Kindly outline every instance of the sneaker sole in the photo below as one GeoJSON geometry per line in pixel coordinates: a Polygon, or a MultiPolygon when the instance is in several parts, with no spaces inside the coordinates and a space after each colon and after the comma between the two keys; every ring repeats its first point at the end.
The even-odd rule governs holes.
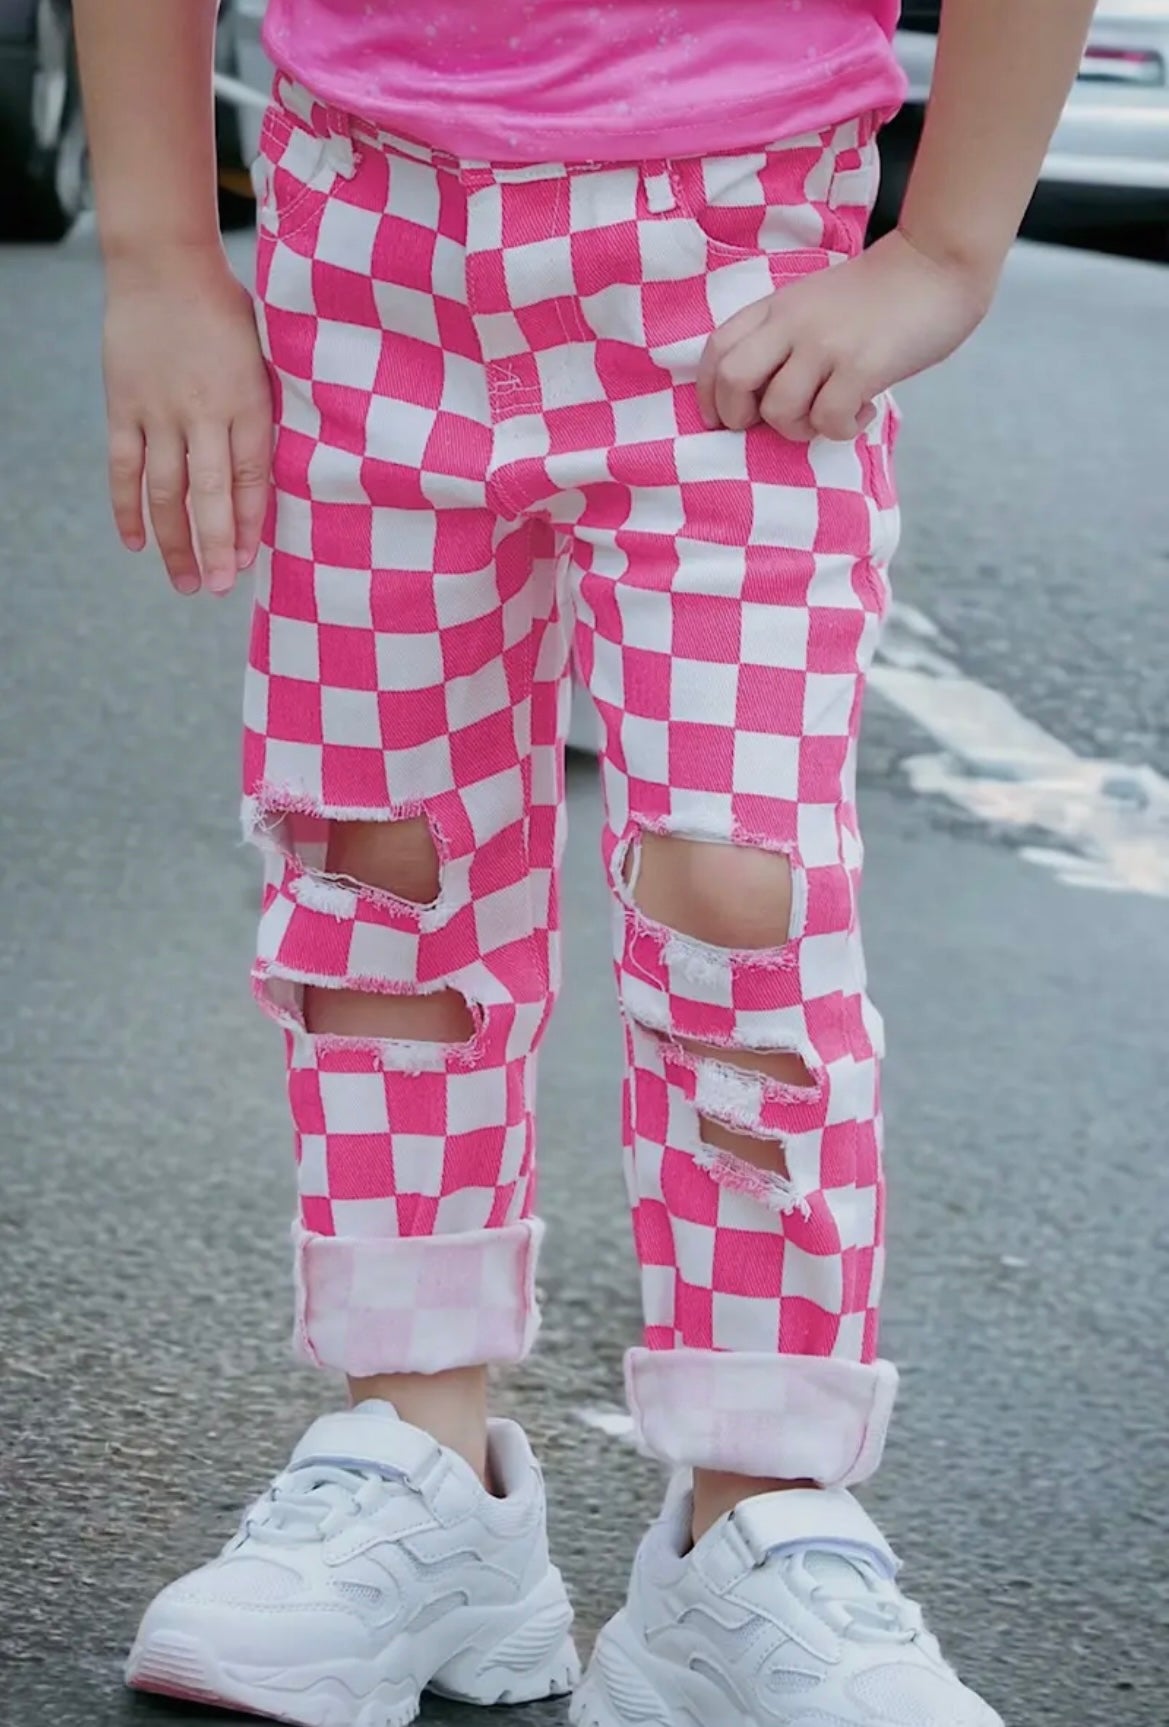
{"type": "Polygon", "coordinates": [[[580,1666],[571,1635],[572,1613],[558,1575],[553,1573],[542,1588],[518,1606],[481,1617],[478,1632],[428,1678],[388,1678],[378,1674],[376,1662],[348,1664],[344,1674],[326,1669],[251,1669],[224,1666],[208,1643],[185,1631],[159,1629],[139,1638],[128,1659],[124,1679],[132,1689],[289,1723],[296,1727],[407,1727],[417,1718],[425,1689],[464,1702],[486,1705],[524,1703],[568,1694],[580,1679],[580,1666]]]}
{"type": "Polygon", "coordinates": [[[628,1628],[622,1611],[601,1630],[586,1674],[570,1703],[569,1720],[573,1727],[676,1727],[681,1718],[696,1718],[689,1709],[680,1717],[644,1674],[638,1641],[628,1628]]]}
{"type": "MultiPolygon", "coordinates": [[[[623,1609],[600,1632],[589,1668],[568,1709],[571,1727],[678,1727],[681,1722],[721,1723],[728,1719],[726,1693],[706,1684],[691,1670],[684,1670],[654,1657],[629,1624],[623,1609]]],[[[1000,1715],[970,1693],[962,1691],[962,1727],[1005,1727],[1000,1715]]],[[[792,1720],[829,1719],[828,1714],[806,1711],[797,1705],[792,1720]]],[[[761,1715],[735,1716],[739,1727],[758,1727],[761,1715]]],[[[952,1699],[948,1713],[945,1699],[940,1699],[937,1721],[954,1717],[952,1699]]],[[[832,1713],[831,1720],[845,1727],[844,1719],[832,1713]]],[[[768,1710],[766,1718],[775,1723],[780,1718],[768,1710]]]]}

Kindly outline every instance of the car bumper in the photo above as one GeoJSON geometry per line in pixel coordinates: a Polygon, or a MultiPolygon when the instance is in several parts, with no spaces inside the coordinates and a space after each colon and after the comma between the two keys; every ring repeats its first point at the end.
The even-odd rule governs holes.
{"type": "MultiPolygon", "coordinates": [[[[1075,87],[1066,106],[1042,170],[1041,181],[1054,187],[1104,193],[1113,191],[1156,202],[1161,195],[1169,202],[1169,84],[1135,86],[1084,78],[1075,87]]],[[[932,84],[936,46],[935,37],[900,31],[896,47],[909,84],[908,107],[923,107],[932,84]]]]}
{"type": "Polygon", "coordinates": [[[1145,192],[1163,192],[1169,198],[1169,102],[1163,94],[1159,104],[1148,102],[1143,106],[1091,101],[1075,97],[1068,105],[1044,165],[1043,180],[1061,184],[1145,192]]]}
{"type": "Polygon", "coordinates": [[[251,103],[239,110],[239,118],[242,154],[245,163],[250,164],[258,154],[260,130],[273,76],[273,68],[264,51],[261,40],[265,0],[236,0],[236,21],[237,71],[241,83],[264,99],[262,104],[251,103]]]}

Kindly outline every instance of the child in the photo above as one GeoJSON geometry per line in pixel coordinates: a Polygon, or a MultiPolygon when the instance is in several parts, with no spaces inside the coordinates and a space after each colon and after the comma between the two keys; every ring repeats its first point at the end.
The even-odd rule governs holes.
{"type": "Polygon", "coordinates": [[[897,1584],[894,1555],[848,1489],[877,1468],[894,1395],[895,1369],[876,1355],[883,1227],[878,1016],[868,1001],[857,922],[855,739],[897,534],[890,386],[947,356],[982,319],[1079,58],[1091,0],[946,0],[932,110],[899,230],[861,252],[877,179],[876,130],[902,94],[891,46],[895,0],[493,0],[271,0],[266,42],[279,70],[259,163],[258,326],[217,239],[209,94],[215,0],[75,0],[109,288],[105,350],[114,510],[127,546],[145,545],[142,491],[173,586],[222,594],[261,552],[245,699],[245,822],[267,868],[254,989],[284,1031],[298,1159],[297,1340],[308,1360],[348,1376],[350,1407],[316,1422],[220,1558],[164,1591],[148,1610],[129,1661],[129,1683],[306,1724],[406,1724],[425,1686],[480,1703],[568,1692],[579,1677],[564,1586],[548,1559],[541,1478],[521,1430],[486,1416],[486,1367],[523,1359],[535,1335],[534,1062],[557,987],[569,653],[604,721],[605,844],[626,1052],[624,1147],[647,1324],[626,1381],[641,1441],[677,1472],[662,1515],[639,1550],[627,1605],[605,1629],[570,1713],[584,1727],[721,1721],[991,1727],[999,1718],[958,1681],[897,1584]]]}

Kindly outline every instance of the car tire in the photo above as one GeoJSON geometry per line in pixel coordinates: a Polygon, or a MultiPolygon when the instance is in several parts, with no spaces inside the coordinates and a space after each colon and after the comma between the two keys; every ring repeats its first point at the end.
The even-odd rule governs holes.
{"type": "Polygon", "coordinates": [[[25,94],[25,125],[16,135],[16,161],[5,169],[8,192],[5,228],[10,237],[33,241],[57,242],[67,234],[90,201],[89,162],[70,11],[64,0],[35,0],[33,45],[25,94]]]}

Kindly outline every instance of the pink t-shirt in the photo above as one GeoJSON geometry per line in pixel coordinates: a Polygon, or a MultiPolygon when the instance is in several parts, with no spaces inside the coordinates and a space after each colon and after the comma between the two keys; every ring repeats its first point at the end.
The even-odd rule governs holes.
{"type": "Polygon", "coordinates": [[[578,0],[270,0],[265,30],[266,48],[277,66],[334,105],[465,159],[505,162],[631,160],[733,151],[813,130],[868,112],[896,109],[904,88],[891,43],[901,0],[578,0]]]}

